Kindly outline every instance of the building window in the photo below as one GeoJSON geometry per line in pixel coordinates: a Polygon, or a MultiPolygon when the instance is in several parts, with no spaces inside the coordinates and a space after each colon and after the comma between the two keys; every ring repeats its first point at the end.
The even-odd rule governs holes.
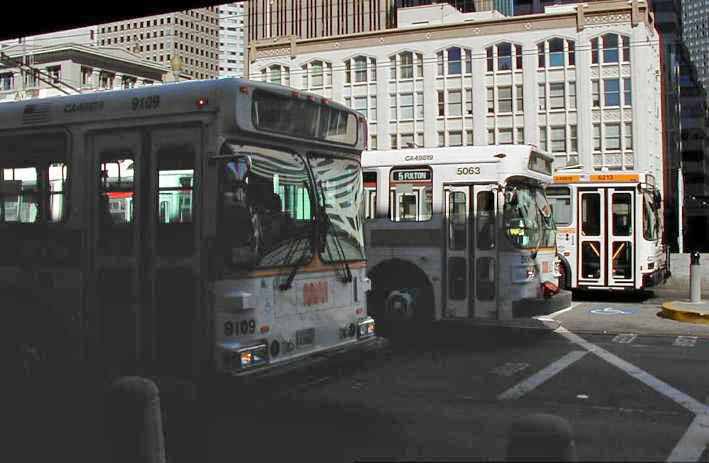
{"type": "Polygon", "coordinates": [[[330,87],[332,84],[332,64],[321,61],[314,61],[307,64],[302,67],[303,73],[303,87],[306,89],[321,89],[325,87],[330,87]]]}
{"type": "Polygon", "coordinates": [[[423,92],[417,92],[416,95],[416,119],[419,120],[423,120],[424,118],[424,107],[423,92]]]}
{"type": "Polygon", "coordinates": [[[547,135],[546,126],[540,126],[539,129],[539,141],[540,147],[542,151],[546,151],[548,150],[547,141],[547,135]]]}
{"type": "Polygon", "coordinates": [[[261,70],[261,76],[263,81],[265,81],[281,85],[288,86],[290,85],[290,70],[288,66],[286,66],[275,64],[261,70]]]}
{"type": "Polygon", "coordinates": [[[448,116],[462,116],[462,94],[460,90],[448,90],[448,116]]]}
{"type": "Polygon", "coordinates": [[[403,52],[390,57],[390,79],[393,80],[400,79],[398,80],[413,79],[414,77],[414,69],[416,78],[423,78],[423,54],[408,52],[403,52]]]}
{"type": "Polygon", "coordinates": [[[624,150],[632,150],[633,148],[632,123],[625,123],[624,126],[624,150]]]}
{"type": "Polygon", "coordinates": [[[505,42],[486,48],[487,63],[487,72],[498,71],[522,70],[522,49],[521,45],[514,45],[508,42],[505,42]]]}
{"type": "Polygon", "coordinates": [[[516,85],[515,89],[516,93],[515,97],[516,101],[516,106],[515,111],[519,113],[523,112],[524,111],[524,107],[523,100],[524,102],[523,93],[523,85],[516,85]]]}
{"type": "Polygon", "coordinates": [[[512,111],[513,98],[512,97],[512,86],[505,86],[503,87],[498,87],[498,112],[503,113],[511,113],[512,111]]]}
{"type": "Polygon", "coordinates": [[[513,144],[513,128],[499,128],[498,133],[497,144],[513,144]]]}
{"type": "Polygon", "coordinates": [[[466,130],[466,145],[471,146],[473,145],[473,131],[471,130],[466,130]]]}
{"type": "Polygon", "coordinates": [[[463,146],[463,136],[462,131],[450,131],[449,134],[449,146],[463,146]]]}
{"type": "Polygon", "coordinates": [[[524,144],[524,128],[522,127],[518,127],[516,130],[516,139],[515,143],[520,144],[524,144]]]}
{"type": "Polygon", "coordinates": [[[399,120],[414,120],[414,108],[413,93],[403,93],[399,95],[399,120]]]}
{"type": "Polygon", "coordinates": [[[631,79],[629,78],[624,78],[623,81],[624,88],[623,105],[628,106],[632,105],[632,100],[631,79]]]}
{"type": "Polygon", "coordinates": [[[127,89],[134,88],[137,81],[137,79],[133,77],[125,76],[122,79],[122,87],[123,89],[127,89]]]}
{"type": "Polygon", "coordinates": [[[486,90],[487,109],[487,113],[490,114],[494,114],[495,110],[494,103],[494,88],[490,87],[489,86],[486,90]]]}
{"type": "Polygon", "coordinates": [[[390,145],[391,149],[398,149],[398,145],[397,136],[396,134],[392,134],[391,136],[390,134],[390,145]]]}
{"type": "Polygon", "coordinates": [[[0,75],[0,90],[7,91],[14,89],[14,74],[12,73],[3,73],[1,74],[0,75]]]}
{"type": "Polygon", "coordinates": [[[593,151],[596,152],[600,152],[601,150],[601,129],[600,124],[593,124],[593,151]]]}
{"type": "Polygon", "coordinates": [[[620,106],[620,94],[619,79],[604,79],[604,107],[615,106],[620,106]]]}
{"type": "Polygon", "coordinates": [[[113,88],[113,85],[115,76],[114,74],[103,71],[99,73],[99,84],[100,88],[105,89],[109,89],[113,88]]]}
{"type": "Polygon", "coordinates": [[[93,69],[88,67],[82,66],[81,69],[81,85],[84,86],[91,85],[91,78],[93,73],[93,69]]]}
{"type": "Polygon", "coordinates": [[[390,94],[390,111],[389,118],[392,122],[397,120],[397,95],[395,94],[390,94]]]}
{"type": "Polygon", "coordinates": [[[569,135],[570,149],[569,151],[573,152],[577,152],[578,150],[577,137],[577,126],[575,125],[570,125],[569,128],[569,135]]]}
{"type": "Polygon", "coordinates": [[[468,116],[472,116],[473,112],[473,103],[472,90],[471,88],[467,88],[466,90],[465,88],[465,102],[466,110],[465,115],[468,116]]]}
{"type": "Polygon", "coordinates": [[[542,83],[538,85],[538,102],[539,110],[541,111],[545,111],[546,109],[546,83],[542,83]]]}
{"type": "Polygon", "coordinates": [[[61,66],[51,66],[46,68],[46,71],[50,76],[56,84],[61,78],[61,66]]]}
{"type": "Polygon", "coordinates": [[[620,124],[616,123],[610,123],[605,125],[605,150],[621,150],[621,143],[620,124]]]}
{"type": "Polygon", "coordinates": [[[599,58],[602,58],[602,63],[606,64],[611,63],[626,62],[630,62],[630,44],[629,37],[611,33],[607,33],[598,38],[591,39],[591,48],[592,54],[591,56],[592,64],[600,64],[599,58]]]}
{"type": "Polygon", "coordinates": [[[402,148],[411,148],[415,147],[414,138],[414,134],[410,133],[406,133],[408,134],[402,134],[400,135],[401,145],[402,148]]]}
{"type": "Polygon", "coordinates": [[[444,132],[439,131],[438,133],[437,131],[438,145],[436,146],[440,147],[444,147],[445,145],[445,136],[444,132]]]}
{"type": "Polygon", "coordinates": [[[566,141],[565,126],[551,126],[551,153],[561,153],[566,152],[566,141]]]}
{"type": "Polygon", "coordinates": [[[471,50],[465,50],[464,54],[462,49],[458,47],[452,47],[437,53],[437,76],[450,75],[459,75],[463,73],[463,65],[465,62],[465,73],[472,73],[472,62],[471,64],[472,55],[471,50]]]}
{"type": "Polygon", "coordinates": [[[600,107],[600,84],[598,80],[593,80],[592,83],[592,106],[595,108],[600,107]]]}
{"type": "Polygon", "coordinates": [[[404,52],[399,55],[400,60],[399,67],[399,78],[403,80],[404,79],[413,79],[413,54],[410,52],[404,52]]]}
{"type": "Polygon", "coordinates": [[[565,97],[564,93],[565,83],[563,82],[553,82],[549,84],[549,91],[550,109],[564,109],[565,105],[565,97]]]}
{"type": "Polygon", "coordinates": [[[369,149],[372,150],[376,150],[378,149],[377,142],[377,136],[376,134],[372,134],[370,137],[369,149]]]}
{"type": "Polygon", "coordinates": [[[575,82],[568,82],[568,96],[569,106],[568,104],[569,109],[575,109],[576,107],[576,86],[575,82]]]}
{"type": "Polygon", "coordinates": [[[438,112],[438,116],[444,116],[445,114],[444,92],[443,90],[438,90],[437,92],[438,112]]]}

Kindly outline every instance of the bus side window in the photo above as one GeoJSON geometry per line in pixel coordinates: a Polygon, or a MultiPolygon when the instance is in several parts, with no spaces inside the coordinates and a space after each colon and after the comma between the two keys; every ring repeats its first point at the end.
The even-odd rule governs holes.
{"type": "Polygon", "coordinates": [[[364,220],[374,219],[376,216],[377,176],[377,172],[373,171],[368,172],[363,172],[363,178],[365,197],[364,220]]]}
{"type": "Polygon", "coordinates": [[[570,190],[568,187],[551,187],[546,189],[546,195],[552,209],[554,220],[557,225],[567,225],[571,224],[572,220],[571,197],[570,190]]]}
{"type": "Polygon", "coordinates": [[[27,164],[10,167],[2,167],[1,188],[0,193],[2,200],[2,211],[0,217],[4,223],[34,223],[39,221],[40,215],[40,201],[39,168],[27,164]]]}
{"type": "Polygon", "coordinates": [[[477,193],[477,225],[478,229],[477,244],[477,248],[481,250],[493,249],[495,246],[495,228],[494,205],[494,193],[491,191],[481,191],[477,193]]]}
{"type": "Polygon", "coordinates": [[[101,163],[101,186],[99,210],[100,220],[103,226],[108,226],[132,223],[134,221],[133,212],[134,190],[134,161],[128,152],[118,156],[105,156],[101,163]]]}
{"type": "Polygon", "coordinates": [[[160,206],[159,221],[163,224],[192,224],[193,211],[194,163],[194,151],[191,146],[183,146],[160,150],[157,154],[158,162],[158,202],[160,206]],[[166,203],[164,209],[162,203],[166,203]]]}
{"type": "Polygon", "coordinates": [[[68,211],[66,190],[68,173],[68,164],[60,162],[54,162],[49,165],[48,175],[49,189],[49,222],[58,223],[64,220],[68,211]]]}

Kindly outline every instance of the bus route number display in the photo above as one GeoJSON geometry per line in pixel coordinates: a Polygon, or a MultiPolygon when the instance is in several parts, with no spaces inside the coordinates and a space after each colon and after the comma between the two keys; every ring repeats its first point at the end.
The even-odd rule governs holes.
{"type": "Polygon", "coordinates": [[[402,170],[398,171],[392,171],[392,182],[430,182],[432,177],[431,176],[431,172],[428,170],[402,170]]]}

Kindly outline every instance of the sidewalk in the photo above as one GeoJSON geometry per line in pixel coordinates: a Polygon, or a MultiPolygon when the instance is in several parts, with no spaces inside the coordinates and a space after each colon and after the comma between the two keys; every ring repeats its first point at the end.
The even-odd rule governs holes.
{"type": "Polygon", "coordinates": [[[662,315],[666,318],[681,322],[697,324],[709,324],[709,291],[704,291],[700,302],[692,304],[689,300],[689,290],[670,288],[654,288],[655,299],[661,299],[662,315]]]}

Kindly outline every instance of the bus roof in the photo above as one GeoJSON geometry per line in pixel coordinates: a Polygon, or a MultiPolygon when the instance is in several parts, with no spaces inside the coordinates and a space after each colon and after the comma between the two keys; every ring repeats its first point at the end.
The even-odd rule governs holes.
{"type": "Polygon", "coordinates": [[[540,152],[534,145],[481,145],[479,146],[420,148],[415,148],[395,150],[387,150],[365,151],[362,155],[362,167],[380,167],[411,164],[428,164],[433,165],[478,162],[515,162],[523,156],[527,156],[532,152],[540,152]],[[504,153],[505,157],[499,155],[504,153]]]}
{"type": "Polygon", "coordinates": [[[123,90],[119,90],[0,103],[0,132],[7,130],[43,126],[91,123],[104,120],[134,119],[138,117],[155,117],[189,113],[210,112],[225,108],[221,105],[230,105],[229,115],[242,87],[266,90],[284,95],[298,95],[328,106],[360,116],[358,113],[340,104],[316,95],[273,84],[234,78],[179,82],[123,90]]]}

